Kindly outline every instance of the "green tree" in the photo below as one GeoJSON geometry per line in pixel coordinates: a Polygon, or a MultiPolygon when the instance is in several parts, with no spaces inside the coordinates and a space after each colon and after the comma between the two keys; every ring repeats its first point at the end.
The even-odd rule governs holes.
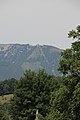
{"type": "Polygon", "coordinates": [[[77,26],[76,30],[73,30],[68,33],[68,37],[71,38],[76,39],[77,40],[73,43],[72,44],[71,48],[69,49],[64,50],[61,54],[62,58],[62,59],[60,62],[59,72],[60,70],[65,76],[66,74],[71,75],[80,76],[80,26],[77,26]]]}
{"type": "Polygon", "coordinates": [[[13,78],[12,79],[4,80],[5,81],[0,81],[0,95],[11,94],[14,92],[17,82],[17,80],[13,78]]]}
{"type": "Polygon", "coordinates": [[[47,120],[79,120],[80,118],[80,107],[79,109],[80,103],[80,79],[76,77],[68,76],[69,77],[65,77],[63,80],[63,84],[61,84],[60,88],[56,91],[52,93],[51,105],[51,109],[49,114],[47,118],[47,120]]]}
{"type": "Polygon", "coordinates": [[[60,61],[60,65],[59,69],[63,74],[64,75],[68,75],[63,77],[63,83],[61,84],[59,89],[52,93],[51,102],[51,109],[49,115],[47,116],[47,120],[80,120],[80,106],[79,108],[80,104],[80,26],[79,26],[74,30],[70,31],[68,35],[74,39],[76,39],[76,40],[72,45],[70,49],[65,49],[67,50],[63,51],[61,55],[62,55],[62,60],[60,61]]]}
{"type": "Polygon", "coordinates": [[[9,120],[9,114],[5,106],[5,105],[0,104],[0,120],[9,120]]]}
{"type": "Polygon", "coordinates": [[[44,118],[49,111],[49,104],[51,92],[58,87],[57,84],[57,82],[55,78],[54,80],[52,76],[47,74],[44,70],[40,70],[39,73],[36,74],[36,73],[30,70],[28,71],[26,71],[24,75],[18,82],[17,88],[14,94],[14,97],[11,103],[11,111],[13,119],[18,120],[34,120],[35,118],[36,109],[38,109],[40,114],[44,116],[44,118]]]}

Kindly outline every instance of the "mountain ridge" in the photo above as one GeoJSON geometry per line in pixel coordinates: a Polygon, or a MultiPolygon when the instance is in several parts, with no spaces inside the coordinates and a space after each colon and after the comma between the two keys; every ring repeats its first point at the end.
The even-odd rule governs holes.
{"type": "Polygon", "coordinates": [[[58,74],[57,69],[59,62],[60,58],[61,60],[60,54],[63,50],[53,46],[47,45],[37,45],[21,44],[0,44],[0,80],[7,79],[14,77],[18,79],[22,76],[25,71],[25,70],[29,69],[33,70],[37,72],[40,69],[45,69],[46,71],[46,72],[56,75],[58,74]]]}

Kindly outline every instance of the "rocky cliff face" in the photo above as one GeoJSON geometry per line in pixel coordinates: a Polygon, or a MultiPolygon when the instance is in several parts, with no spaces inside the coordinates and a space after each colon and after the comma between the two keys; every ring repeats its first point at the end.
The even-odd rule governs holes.
{"type": "Polygon", "coordinates": [[[38,45],[34,46],[32,46],[28,44],[1,44],[0,47],[0,80],[6,79],[14,77],[18,79],[20,78],[25,71],[25,70],[30,69],[31,69],[37,72],[40,69],[45,69],[46,71],[46,72],[56,75],[58,74],[57,69],[59,63],[61,50],[55,47],[51,46],[44,45],[42,46],[38,45]]]}

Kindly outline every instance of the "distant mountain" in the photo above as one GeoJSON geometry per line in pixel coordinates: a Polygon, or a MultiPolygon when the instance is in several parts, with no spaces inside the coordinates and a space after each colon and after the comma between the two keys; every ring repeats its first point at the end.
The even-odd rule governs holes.
{"type": "Polygon", "coordinates": [[[19,79],[27,69],[31,69],[37,72],[39,69],[43,69],[47,70],[45,71],[54,75],[58,75],[57,69],[59,62],[60,58],[60,54],[62,50],[52,46],[45,45],[41,46],[41,45],[32,46],[28,44],[0,44],[0,80],[12,78],[13,77],[19,79]]]}

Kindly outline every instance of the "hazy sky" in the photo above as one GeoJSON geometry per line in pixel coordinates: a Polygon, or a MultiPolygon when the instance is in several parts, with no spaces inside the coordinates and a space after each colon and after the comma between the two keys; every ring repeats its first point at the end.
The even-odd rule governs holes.
{"type": "Polygon", "coordinates": [[[7,43],[23,43],[35,45],[36,44],[42,44],[40,45],[46,44],[55,46],[61,48],[66,49],[64,48],[70,47],[70,42],[71,44],[72,40],[67,38],[67,34],[69,30],[75,29],[76,26],[80,24],[80,0],[0,0],[0,44],[7,43]]]}

